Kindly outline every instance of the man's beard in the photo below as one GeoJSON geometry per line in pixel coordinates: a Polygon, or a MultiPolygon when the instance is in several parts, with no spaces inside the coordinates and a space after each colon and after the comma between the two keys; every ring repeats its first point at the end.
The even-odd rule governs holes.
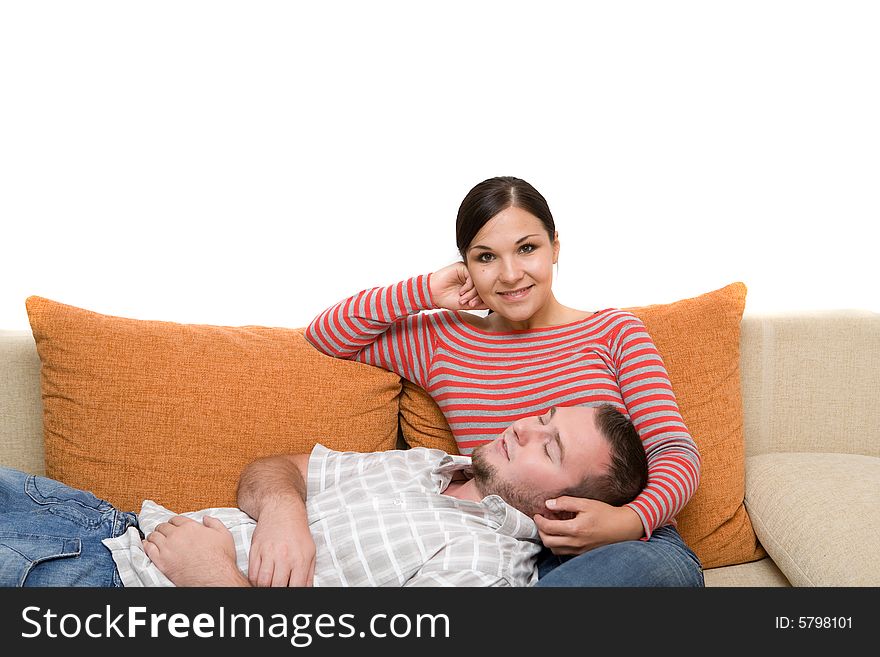
{"type": "Polygon", "coordinates": [[[534,491],[529,491],[506,480],[499,476],[496,467],[488,463],[484,455],[484,450],[489,449],[492,443],[487,443],[476,448],[471,455],[472,459],[471,468],[474,483],[482,496],[493,495],[498,495],[510,505],[530,516],[540,512],[544,507],[544,498],[534,491]]]}

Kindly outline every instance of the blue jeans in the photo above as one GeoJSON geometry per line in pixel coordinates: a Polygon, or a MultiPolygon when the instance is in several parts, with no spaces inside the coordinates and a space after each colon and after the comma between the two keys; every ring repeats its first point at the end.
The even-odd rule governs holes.
{"type": "Polygon", "coordinates": [[[117,587],[122,585],[109,549],[101,543],[102,539],[118,536],[137,523],[136,514],[123,512],[88,492],[74,489],[54,480],[0,467],[0,587],[74,586],[117,587]]]}
{"type": "Polygon", "coordinates": [[[648,541],[627,541],[603,546],[574,557],[556,557],[545,547],[539,555],[539,580],[535,586],[552,587],[703,587],[704,581],[700,561],[685,543],[675,528],[671,525],[656,529],[648,541]]]}

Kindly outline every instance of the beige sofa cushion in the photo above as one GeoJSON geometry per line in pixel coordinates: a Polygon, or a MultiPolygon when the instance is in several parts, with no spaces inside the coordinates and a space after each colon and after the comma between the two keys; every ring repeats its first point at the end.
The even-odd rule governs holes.
{"type": "Polygon", "coordinates": [[[791,587],[790,583],[769,556],[757,561],[748,563],[709,569],[704,570],[705,587],[791,587]]]}
{"type": "Polygon", "coordinates": [[[862,455],[819,453],[771,453],[747,458],[745,503],[757,535],[765,549],[794,586],[880,586],[880,458],[862,455]]]}
{"type": "Polygon", "coordinates": [[[44,455],[42,437],[42,406],[40,397],[39,378],[40,364],[32,336],[26,332],[0,331],[0,465],[38,474],[44,474],[44,455]],[[37,435],[40,439],[34,440],[37,435]]]}
{"type": "Polygon", "coordinates": [[[880,406],[877,402],[880,391],[880,315],[866,311],[842,310],[752,316],[745,314],[741,327],[742,344],[741,361],[746,456],[775,452],[826,452],[862,454],[880,456],[880,406]]]}

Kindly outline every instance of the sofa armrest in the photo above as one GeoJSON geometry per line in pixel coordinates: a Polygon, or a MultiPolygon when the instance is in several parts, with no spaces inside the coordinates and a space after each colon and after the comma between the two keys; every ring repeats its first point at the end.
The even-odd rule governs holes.
{"type": "Polygon", "coordinates": [[[32,334],[24,331],[0,331],[0,465],[11,467],[31,473],[44,474],[45,470],[44,464],[42,406],[40,384],[40,363],[32,334]]]}
{"type": "Polygon", "coordinates": [[[790,453],[770,453],[747,458],[745,504],[757,536],[776,565],[794,586],[880,586],[880,472],[880,457],[852,454],[790,453]]]}
{"type": "Polygon", "coordinates": [[[741,376],[743,396],[744,428],[747,456],[776,452],[824,452],[880,456],[880,347],[880,314],[857,309],[769,315],[744,315],[741,325],[741,376]]]}

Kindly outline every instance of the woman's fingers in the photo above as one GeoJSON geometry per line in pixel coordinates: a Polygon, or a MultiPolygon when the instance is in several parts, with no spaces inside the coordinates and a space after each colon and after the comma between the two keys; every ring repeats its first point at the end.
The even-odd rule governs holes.
{"type": "Polygon", "coordinates": [[[487,308],[478,293],[469,274],[465,282],[461,287],[459,291],[459,302],[462,308],[467,309],[476,309],[478,310],[487,308]]]}

